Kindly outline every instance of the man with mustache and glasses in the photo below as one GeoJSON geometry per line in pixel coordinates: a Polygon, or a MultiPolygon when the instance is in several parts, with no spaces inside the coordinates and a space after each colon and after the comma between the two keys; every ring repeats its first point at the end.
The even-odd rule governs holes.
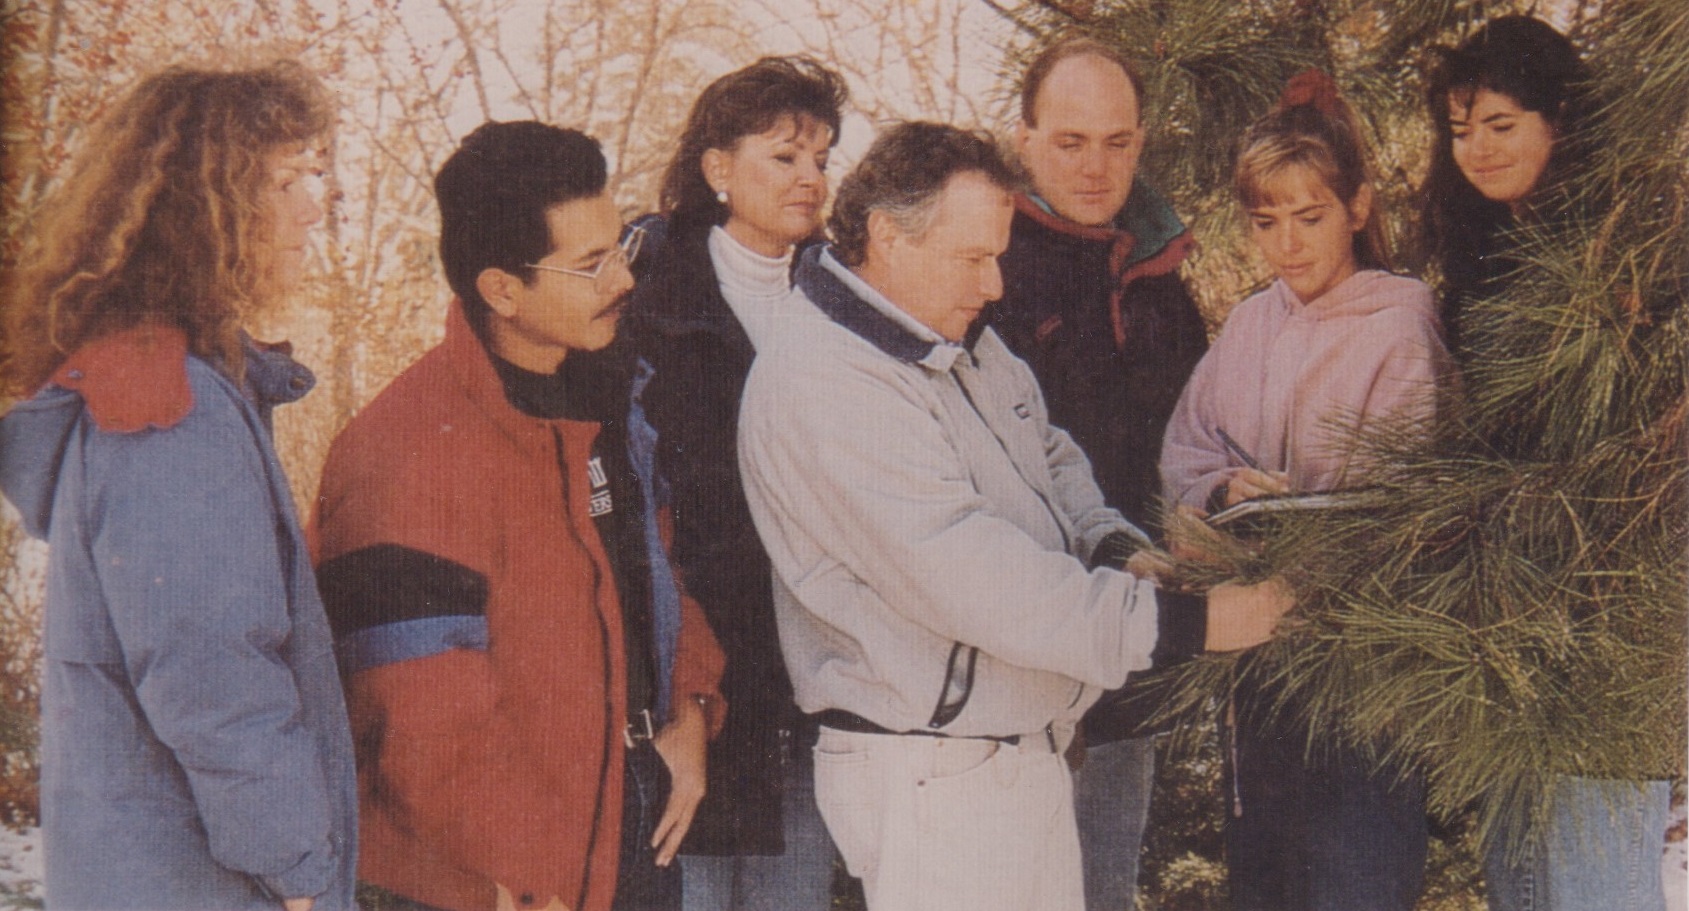
{"type": "Polygon", "coordinates": [[[317,517],[319,576],[348,686],[359,770],[364,841],[359,878],[394,893],[399,907],[450,909],[678,909],[680,871],[671,863],[703,792],[705,740],[722,722],[721,653],[695,604],[680,590],[658,534],[660,486],[651,471],[654,436],[640,409],[641,368],[610,345],[634,281],[628,269],[642,238],[624,229],[606,189],[606,163],[596,142],[583,134],[534,122],[487,123],[469,135],[436,176],[443,267],[454,293],[444,340],[386,388],[336,439],[325,468],[317,517]]]}

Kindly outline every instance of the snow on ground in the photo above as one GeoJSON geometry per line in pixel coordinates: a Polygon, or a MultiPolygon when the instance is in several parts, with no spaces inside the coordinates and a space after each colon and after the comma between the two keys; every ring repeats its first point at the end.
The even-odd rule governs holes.
{"type": "Polygon", "coordinates": [[[1668,845],[1663,862],[1662,872],[1667,911],[1683,911],[1689,907],[1689,845],[1682,841],[1668,845]]]}
{"type": "MultiPolygon", "coordinates": [[[[43,871],[39,829],[28,829],[18,833],[0,826],[0,911],[16,911],[20,909],[40,909],[44,907],[43,871]]],[[[1689,908],[1689,843],[1678,840],[1668,844],[1662,860],[1662,873],[1667,911],[1684,911],[1689,908]]]]}
{"type": "Polygon", "coordinates": [[[39,829],[29,829],[19,832],[0,827],[0,909],[38,909],[43,907],[43,868],[39,829]]]}
{"type": "Polygon", "coordinates": [[[1689,807],[1674,801],[1666,848],[1662,860],[1662,878],[1666,901],[1666,911],[1686,911],[1689,907],[1689,840],[1685,840],[1689,832],[1689,807]]]}

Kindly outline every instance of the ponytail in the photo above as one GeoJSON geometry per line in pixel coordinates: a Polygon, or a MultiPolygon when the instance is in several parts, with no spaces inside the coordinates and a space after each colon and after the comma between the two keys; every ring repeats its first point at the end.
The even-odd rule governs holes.
{"type": "MultiPolygon", "coordinates": [[[[1291,166],[1303,166],[1314,172],[1346,207],[1352,207],[1363,188],[1372,186],[1375,177],[1357,120],[1329,74],[1311,68],[1296,75],[1288,82],[1275,109],[1247,130],[1234,168],[1234,190],[1240,203],[1250,209],[1268,203],[1266,187],[1270,181],[1291,166]]],[[[1364,225],[1354,236],[1355,259],[1362,268],[1390,269],[1389,245],[1379,205],[1372,205],[1364,225]]]]}

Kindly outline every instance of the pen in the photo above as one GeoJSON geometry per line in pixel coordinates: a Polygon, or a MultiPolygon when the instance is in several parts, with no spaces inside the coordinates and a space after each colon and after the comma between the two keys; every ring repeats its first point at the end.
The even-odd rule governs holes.
{"type": "Polygon", "coordinates": [[[1221,427],[1216,427],[1216,434],[1229,451],[1238,457],[1247,467],[1259,471],[1263,470],[1259,462],[1244,449],[1221,427]]]}

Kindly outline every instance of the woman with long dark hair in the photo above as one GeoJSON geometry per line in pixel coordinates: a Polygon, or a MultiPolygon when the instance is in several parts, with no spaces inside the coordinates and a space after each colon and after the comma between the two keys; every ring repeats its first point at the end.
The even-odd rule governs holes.
{"type": "MultiPolygon", "coordinates": [[[[1431,169],[1423,193],[1423,229],[1431,261],[1442,273],[1445,321],[1464,339],[1454,354],[1473,371],[1489,366],[1477,326],[1467,325],[1475,302],[1506,292],[1527,264],[1518,252],[1521,230],[1550,229],[1593,205],[1578,198],[1573,183],[1590,158],[1592,127],[1584,67],[1573,44],[1548,24],[1523,15],[1492,19],[1458,47],[1445,53],[1429,82],[1427,98],[1435,130],[1431,169]]],[[[1543,805],[1504,814],[1503,831],[1491,837],[1486,861],[1491,907],[1497,911],[1594,911],[1607,908],[1664,909],[1660,866],[1670,799],[1667,781],[1636,781],[1557,774],[1543,805]]],[[[1531,432],[1498,426],[1483,441],[1493,451],[1530,459],[1531,432]]]]}
{"type": "Polygon", "coordinates": [[[721,689],[731,708],[722,734],[710,745],[708,790],[683,848],[684,902],[687,911],[828,908],[834,851],[815,805],[809,751],[815,731],[796,708],[776,637],[769,561],[751,519],[739,479],[736,443],[739,400],[753,357],[781,323],[823,317],[790,291],[795,247],[818,236],[828,188],[824,174],[848,94],[842,79],[810,57],[765,57],[710,84],[695,103],[662,186],[660,218],[646,220],[648,232],[664,237],[646,257],[631,314],[633,338],[656,370],[642,400],[659,435],[659,467],[673,485],[674,553],[689,591],[702,606],[728,658],[721,689]]]}
{"type": "Polygon", "coordinates": [[[1547,24],[1523,15],[1495,19],[1458,48],[1444,53],[1426,92],[1434,133],[1430,167],[1421,192],[1421,228],[1423,246],[1442,279],[1442,318],[1450,333],[1457,333],[1466,303],[1495,292],[1515,263],[1505,236],[1509,229],[1532,220],[1551,217],[1566,205],[1566,181],[1585,154],[1587,107],[1581,88],[1586,76],[1580,57],[1571,43],[1547,24]]]}
{"type": "Polygon", "coordinates": [[[313,377],[281,350],[254,345],[241,326],[300,281],[311,227],[324,215],[310,183],[316,168],[312,148],[332,126],[334,115],[322,84],[295,63],[239,71],[172,68],[141,81],[91,136],[78,165],[31,231],[35,242],[8,292],[1,394],[23,398],[0,421],[0,484],[32,534],[49,541],[42,704],[41,787],[47,890],[54,907],[85,909],[353,909],[356,801],[351,743],[329,632],[290,491],[271,441],[270,410],[305,395],[313,377]]]}

